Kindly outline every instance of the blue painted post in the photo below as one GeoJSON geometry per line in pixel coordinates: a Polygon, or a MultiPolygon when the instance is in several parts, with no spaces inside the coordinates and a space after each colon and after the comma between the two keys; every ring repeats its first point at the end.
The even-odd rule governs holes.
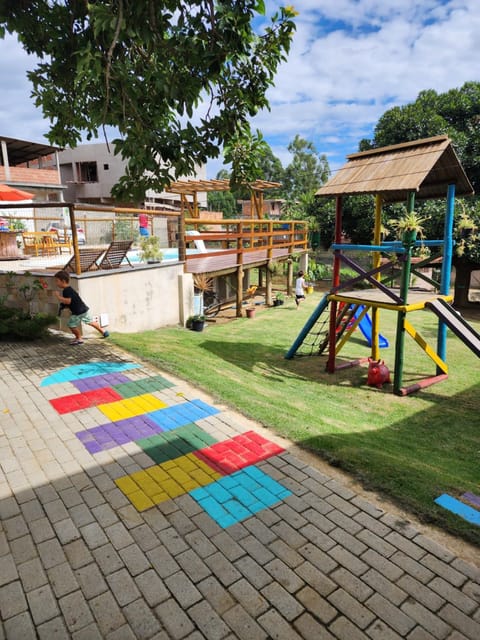
{"type": "MultiPolygon", "coordinates": [[[[450,291],[451,267],[453,252],[453,231],[454,215],[455,185],[450,183],[447,192],[447,196],[446,213],[444,227],[444,245],[440,287],[440,294],[444,295],[448,295],[450,291]]],[[[446,349],[447,325],[439,319],[437,343],[437,355],[446,363],[446,349]]],[[[437,366],[437,374],[442,373],[437,366]]]]}

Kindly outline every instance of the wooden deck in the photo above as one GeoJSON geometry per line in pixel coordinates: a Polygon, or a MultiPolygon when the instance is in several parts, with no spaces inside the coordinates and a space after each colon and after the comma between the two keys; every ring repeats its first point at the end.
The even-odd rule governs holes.
{"type": "MultiPolygon", "coordinates": [[[[185,265],[185,271],[192,274],[205,273],[214,276],[224,275],[235,272],[242,265],[247,269],[258,267],[265,266],[271,261],[282,261],[288,259],[292,254],[289,248],[274,248],[270,252],[266,249],[244,250],[241,255],[243,261],[240,262],[238,253],[230,251],[215,252],[188,256],[185,265]]],[[[296,252],[296,254],[305,252],[296,252]]]]}

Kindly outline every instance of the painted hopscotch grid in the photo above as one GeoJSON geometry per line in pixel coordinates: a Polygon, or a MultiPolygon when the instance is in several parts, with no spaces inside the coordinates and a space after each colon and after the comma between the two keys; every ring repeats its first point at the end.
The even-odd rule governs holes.
{"type": "Polygon", "coordinates": [[[285,450],[252,431],[219,442],[194,423],[220,412],[201,400],[194,400],[169,407],[151,393],[175,386],[161,376],[131,380],[121,372],[140,366],[127,363],[88,363],[67,368],[43,380],[41,385],[70,381],[79,393],[61,397],[50,401],[60,414],[96,406],[111,422],[75,434],[91,454],[135,441],[156,465],[115,480],[117,485],[138,511],[142,511],[185,494],[190,494],[221,527],[225,528],[279,502],[289,496],[291,492],[253,465],[285,450]]]}
{"type": "MultiPolygon", "coordinates": [[[[138,510],[141,511],[188,492],[220,526],[225,527],[240,521],[282,500],[292,493],[252,464],[283,452],[283,448],[252,431],[234,437],[160,463],[155,466],[118,479],[114,482],[138,510]]],[[[201,442],[212,438],[208,434],[200,435],[201,429],[197,426],[194,432],[194,438],[201,438],[201,442]]],[[[184,430],[183,436],[188,440],[193,430],[184,430]]],[[[176,436],[178,432],[170,432],[169,436],[176,436]]],[[[172,453],[178,452],[178,443],[172,453]]],[[[168,436],[165,441],[170,445],[168,436]]],[[[168,434],[161,434],[163,439],[168,434]]],[[[147,439],[151,447],[151,439],[147,439]]],[[[150,455],[150,451],[144,450],[150,455]]]]}
{"type": "MultiPolygon", "coordinates": [[[[91,453],[96,453],[102,450],[107,450],[117,446],[147,438],[164,431],[174,430],[198,420],[217,414],[218,410],[199,400],[194,400],[169,407],[159,401],[165,408],[149,413],[143,414],[139,407],[136,408],[136,416],[129,413],[128,417],[112,420],[111,422],[76,433],[76,435],[91,453]],[[114,433],[117,428],[119,433],[114,433]]],[[[135,399],[130,399],[123,402],[129,402],[129,408],[132,409],[131,402],[134,407],[135,399]]],[[[117,405],[115,415],[119,415],[119,407],[117,405]]],[[[102,407],[98,407],[105,414],[102,407]]],[[[121,408],[125,409],[124,403],[121,408]]]]}

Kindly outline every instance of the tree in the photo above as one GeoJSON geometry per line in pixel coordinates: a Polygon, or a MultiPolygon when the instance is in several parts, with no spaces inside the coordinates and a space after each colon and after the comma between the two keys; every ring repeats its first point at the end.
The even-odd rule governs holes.
{"type": "Polygon", "coordinates": [[[297,134],[292,142],[288,145],[288,150],[293,156],[292,160],[285,170],[284,174],[283,189],[284,195],[289,201],[294,201],[306,194],[314,194],[322,184],[327,181],[330,174],[328,160],[324,154],[320,155],[317,151],[314,144],[302,138],[297,134]]]}
{"type": "Polygon", "coordinates": [[[89,3],[83,0],[0,0],[0,39],[8,32],[17,35],[25,50],[42,58],[37,67],[29,73],[35,101],[52,124],[47,136],[51,144],[74,147],[80,142],[84,132],[89,140],[98,136],[105,126],[117,127],[120,136],[111,142],[127,163],[127,170],[113,191],[116,197],[141,199],[147,189],[161,190],[176,176],[194,175],[194,167],[218,156],[224,146],[232,161],[232,182],[250,181],[258,176],[255,153],[260,138],[250,130],[249,118],[268,105],[265,92],[272,84],[278,65],[287,55],[295,27],[293,7],[280,8],[260,36],[254,30],[254,19],[265,14],[264,0],[237,0],[233,2],[217,2],[211,0],[98,0],[89,3]],[[194,124],[194,112],[201,106],[204,112],[194,124]]]}
{"type": "MultiPolygon", "coordinates": [[[[373,140],[361,140],[360,151],[442,134],[448,135],[475,190],[480,191],[480,82],[467,82],[459,89],[452,89],[441,95],[432,90],[422,91],[413,103],[386,111],[379,120],[375,128],[373,140]]],[[[472,270],[480,269],[480,249],[477,242],[478,237],[474,232],[468,241],[461,243],[461,255],[457,244],[453,262],[456,269],[455,288],[455,305],[462,306],[468,303],[468,294],[472,270]]],[[[441,224],[445,214],[445,203],[437,201],[416,204],[417,209],[428,213],[430,220],[427,236],[432,237],[429,232],[435,232],[434,237],[440,237],[444,234],[441,224]]],[[[477,229],[480,223],[480,204],[477,198],[468,200],[460,199],[458,207],[462,210],[469,210],[471,218],[476,221],[477,229]]],[[[461,239],[461,230],[459,226],[462,216],[457,216],[454,234],[459,243],[461,239]]]]}

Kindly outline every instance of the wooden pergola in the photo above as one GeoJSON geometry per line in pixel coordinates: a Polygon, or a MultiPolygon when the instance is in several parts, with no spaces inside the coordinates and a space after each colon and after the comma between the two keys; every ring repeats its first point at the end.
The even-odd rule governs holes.
{"type": "MultiPolygon", "coordinates": [[[[186,217],[199,218],[200,214],[198,206],[198,193],[203,192],[226,191],[230,190],[230,180],[218,179],[210,180],[193,180],[173,182],[167,189],[168,192],[179,194],[181,198],[181,208],[182,214],[186,217]],[[188,200],[189,195],[192,201],[188,200]]],[[[281,186],[280,183],[262,180],[258,180],[244,185],[249,189],[251,200],[251,218],[263,219],[263,194],[266,189],[277,188],[281,186]]]]}

